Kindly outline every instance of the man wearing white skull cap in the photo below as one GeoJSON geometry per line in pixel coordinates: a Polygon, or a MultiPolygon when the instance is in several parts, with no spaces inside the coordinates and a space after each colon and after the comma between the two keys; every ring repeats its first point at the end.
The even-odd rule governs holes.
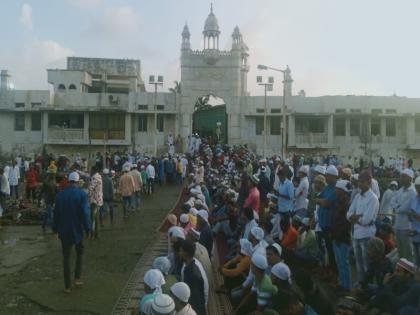
{"type": "Polygon", "coordinates": [[[170,294],[173,299],[175,303],[175,305],[176,315],[195,315],[197,314],[192,308],[190,304],[188,303],[190,298],[191,292],[189,287],[186,283],[182,282],[178,282],[173,285],[170,290],[170,294]]]}

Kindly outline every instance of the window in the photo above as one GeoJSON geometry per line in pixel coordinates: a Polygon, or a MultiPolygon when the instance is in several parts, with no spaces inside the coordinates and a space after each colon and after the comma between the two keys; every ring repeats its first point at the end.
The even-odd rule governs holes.
{"type": "Polygon", "coordinates": [[[41,103],[39,102],[32,102],[31,105],[32,108],[36,108],[41,107],[41,103]]]}
{"type": "Polygon", "coordinates": [[[25,129],[25,114],[23,113],[15,113],[15,131],[24,131],[25,129]]]}
{"type": "Polygon", "coordinates": [[[396,109],[386,109],[386,114],[396,114],[397,113],[396,109]]]}
{"type": "Polygon", "coordinates": [[[334,135],[337,136],[345,136],[346,134],[346,119],[344,118],[334,118],[334,135]]]}
{"type": "Polygon", "coordinates": [[[395,137],[396,135],[396,119],[394,118],[387,118],[386,121],[386,136],[395,137]]]}
{"type": "Polygon", "coordinates": [[[336,109],[335,112],[338,113],[346,113],[346,109],[336,109]]]}
{"type": "Polygon", "coordinates": [[[307,117],[303,117],[301,118],[297,118],[295,123],[296,127],[296,131],[300,133],[304,133],[308,132],[313,133],[324,133],[325,119],[322,117],[317,117],[311,118],[307,117]]]}
{"type": "Polygon", "coordinates": [[[261,135],[263,134],[264,126],[264,118],[262,117],[256,117],[256,135],[261,135]]]}
{"type": "Polygon", "coordinates": [[[148,116],[146,115],[139,115],[139,119],[138,130],[140,132],[147,132],[148,130],[148,116]]]}
{"type": "Polygon", "coordinates": [[[381,134],[381,120],[378,118],[372,118],[371,121],[371,135],[373,136],[377,136],[381,134]]]}
{"type": "Polygon", "coordinates": [[[34,131],[41,131],[41,120],[42,114],[40,113],[32,113],[31,116],[31,130],[34,131]]]}
{"type": "Polygon", "coordinates": [[[257,108],[256,111],[256,113],[264,113],[264,109],[261,108],[257,108]]]}
{"type": "Polygon", "coordinates": [[[275,117],[270,117],[270,131],[271,135],[280,135],[281,133],[281,117],[279,116],[273,116],[275,117]]]}
{"type": "Polygon", "coordinates": [[[66,90],[66,88],[64,84],[59,84],[58,89],[59,92],[65,92],[66,90]]]}
{"type": "Polygon", "coordinates": [[[375,115],[380,114],[382,114],[382,109],[373,109],[372,108],[371,113],[375,115]]]}
{"type": "Polygon", "coordinates": [[[360,130],[361,128],[360,119],[356,118],[352,118],[354,119],[350,119],[350,136],[360,136],[360,130]]]}
{"type": "Polygon", "coordinates": [[[70,90],[76,90],[77,89],[75,85],[74,84],[70,84],[69,89],[70,90]]]}
{"type": "Polygon", "coordinates": [[[164,105],[156,105],[156,110],[159,111],[163,111],[164,109],[164,105]]]}
{"type": "Polygon", "coordinates": [[[125,135],[125,115],[113,113],[114,114],[98,113],[93,113],[89,115],[89,127],[90,131],[89,133],[91,139],[114,140],[120,140],[124,139],[125,135]]]}
{"type": "Polygon", "coordinates": [[[15,108],[24,108],[25,107],[25,103],[15,103],[15,108]]]}
{"type": "Polygon", "coordinates": [[[281,109],[271,109],[271,113],[281,113],[281,109]]]}
{"type": "Polygon", "coordinates": [[[67,114],[63,114],[51,113],[53,114],[49,114],[48,121],[48,127],[59,128],[64,128],[83,129],[84,127],[84,115],[82,114],[73,114],[69,113],[67,114]]]}
{"type": "Polygon", "coordinates": [[[416,118],[415,119],[415,133],[420,133],[420,117],[416,118]]]}
{"type": "Polygon", "coordinates": [[[350,109],[350,112],[353,113],[361,113],[361,110],[359,109],[350,109]]]}
{"type": "Polygon", "coordinates": [[[163,132],[164,130],[164,115],[160,114],[158,114],[157,117],[157,128],[158,132],[163,132]]]}
{"type": "Polygon", "coordinates": [[[138,110],[148,110],[148,105],[138,105],[138,110]]]}

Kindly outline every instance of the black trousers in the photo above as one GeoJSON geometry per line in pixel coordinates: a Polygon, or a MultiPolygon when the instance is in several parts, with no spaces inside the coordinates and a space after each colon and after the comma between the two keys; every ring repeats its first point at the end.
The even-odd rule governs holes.
{"type": "Polygon", "coordinates": [[[75,279],[80,279],[82,270],[82,264],[83,248],[83,243],[81,240],[79,244],[66,243],[62,241],[63,266],[64,274],[64,284],[66,289],[71,289],[71,279],[70,262],[71,250],[74,244],[75,246],[76,253],[75,272],[75,279]]]}

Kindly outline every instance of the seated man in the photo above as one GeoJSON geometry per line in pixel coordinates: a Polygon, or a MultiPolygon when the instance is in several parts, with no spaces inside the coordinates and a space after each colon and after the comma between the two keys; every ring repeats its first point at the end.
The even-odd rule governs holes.
{"type": "Polygon", "coordinates": [[[372,300],[372,306],[381,310],[382,311],[392,313],[398,313],[402,308],[411,307],[415,308],[418,307],[420,292],[420,283],[414,278],[415,270],[415,265],[406,259],[405,258],[401,258],[396,265],[393,273],[385,275],[384,280],[384,286],[372,300]]]}
{"type": "Polygon", "coordinates": [[[248,273],[251,261],[252,249],[252,244],[246,239],[240,239],[240,250],[239,254],[232,259],[227,262],[222,266],[219,267],[219,271],[222,275],[224,279],[224,284],[216,291],[219,293],[229,293],[231,289],[242,284],[244,281],[248,273]]]}
{"type": "Polygon", "coordinates": [[[264,273],[268,266],[267,260],[265,256],[258,254],[253,254],[251,261],[251,270],[254,275],[254,280],[251,292],[246,295],[241,301],[237,308],[234,310],[234,314],[241,315],[250,313],[255,311],[262,312],[269,303],[273,295],[277,293],[278,289],[274,284],[273,286],[270,276],[264,273]]]}
{"type": "Polygon", "coordinates": [[[283,235],[282,240],[281,238],[280,245],[281,245],[283,249],[287,249],[291,250],[296,248],[297,243],[297,239],[298,233],[294,226],[290,223],[290,219],[288,215],[283,215],[283,216],[280,222],[280,227],[282,231],[283,235]]]}

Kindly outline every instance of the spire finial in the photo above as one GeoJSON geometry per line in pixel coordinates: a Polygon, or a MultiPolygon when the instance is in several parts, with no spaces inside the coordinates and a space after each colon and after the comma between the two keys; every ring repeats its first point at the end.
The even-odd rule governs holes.
{"type": "Polygon", "coordinates": [[[213,13],[213,3],[211,1],[211,13],[213,13]]]}

